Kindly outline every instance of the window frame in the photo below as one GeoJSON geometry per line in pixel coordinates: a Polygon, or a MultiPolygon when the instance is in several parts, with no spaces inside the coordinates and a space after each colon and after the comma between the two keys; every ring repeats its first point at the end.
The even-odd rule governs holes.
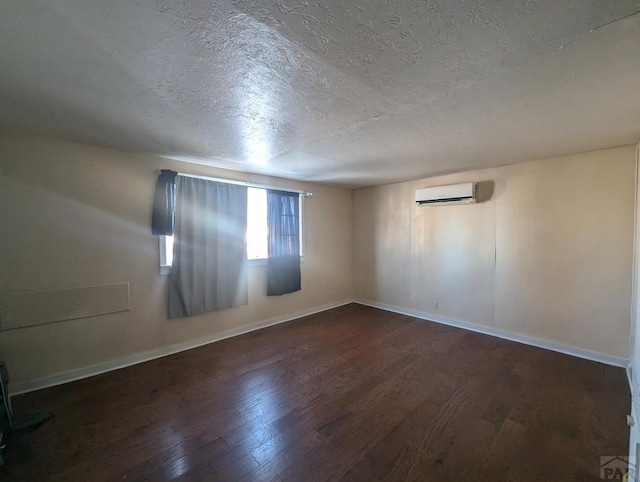
{"type": "MultiPolygon", "coordinates": [[[[167,239],[170,236],[160,235],[158,237],[159,242],[160,264],[160,276],[169,275],[171,272],[172,265],[167,263],[167,239]]],[[[300,254],[301,262],[304,262],[304,253],[305,239],[303,225],[305,216],[304,211],[304,204],[303,200],[305,196],[301,193],[298,194],[299,212],[299,228],[300,250],[300,254]]],[[[248,266],[266,266],[268,258],[247,258],[248,266]]],[[[260,187],[256,189],[268,190],[269,188],[264,188],[260,187]]]]}

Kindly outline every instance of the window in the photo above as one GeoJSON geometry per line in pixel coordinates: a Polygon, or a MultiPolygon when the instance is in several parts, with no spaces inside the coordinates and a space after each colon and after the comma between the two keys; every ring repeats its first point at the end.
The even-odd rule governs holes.
{"type": "MultiPolygon", "coordinates": [[[[247,260],[262,260],[268,257],[267,193],[267,189],[249,187],[247,190],[247,233],[246,237],[247,249],[247,260]]],[[[169,274],[172,265],[173,257],[173,236],[159,236],[160,248],[160,254],[161,274],[169,274]]],[[[301,257],[303,254],[302,222],[302,196],[299,197],[300,209],[300,249],[301,257]]]]}
{"type": "Polygon", "coordinates": [[[162,275],[169,274],[172,265],[173,259],[173,244],[174,236],[159,235],[160,251],[160,266],[162,275]]]}

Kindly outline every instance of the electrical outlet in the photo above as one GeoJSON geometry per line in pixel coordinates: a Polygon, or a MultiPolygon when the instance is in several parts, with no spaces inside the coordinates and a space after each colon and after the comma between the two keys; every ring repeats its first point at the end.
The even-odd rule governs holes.
{"type": "Polygon", "coordinates": [[[328,293],[328,298],[331,299],[332,299],[333,294],[331,290],[329,290],[328,293]]]}
{"type": "Polygon", "coordinates": [[[438,301],[433,301],[432,306],[433,306],[433,310],[436,311],[438,310],[438,301]]]}

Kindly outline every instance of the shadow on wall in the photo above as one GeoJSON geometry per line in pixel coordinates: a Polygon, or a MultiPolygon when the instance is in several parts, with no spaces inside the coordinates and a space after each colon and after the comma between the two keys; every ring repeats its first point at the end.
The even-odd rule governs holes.
{"type": "Polygon", "coordinates": [[[477,203],[481,203],[489,201],[492,197],[494,192],[495,185],[494,181],[485,181],[481,182],[478,182],[477,185],[476,195],[477,199],[477,203]]]}

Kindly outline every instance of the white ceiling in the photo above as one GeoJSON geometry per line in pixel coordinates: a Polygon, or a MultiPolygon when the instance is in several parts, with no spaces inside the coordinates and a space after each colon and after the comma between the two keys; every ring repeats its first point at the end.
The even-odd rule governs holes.
{"type": "Polygon", "coordinates": [[[204,0],[155,2],[150,0],[32,0],[4,2],[0,9],[0,124],[3,129],[27,132],[132,151],[154,153],[231,168],[291,178],[354,185],[372,185],[467,169],[492,166],[638,142],[640,135],[640,14],[640,0],[458,0],[452,1],[204,0]]]}

